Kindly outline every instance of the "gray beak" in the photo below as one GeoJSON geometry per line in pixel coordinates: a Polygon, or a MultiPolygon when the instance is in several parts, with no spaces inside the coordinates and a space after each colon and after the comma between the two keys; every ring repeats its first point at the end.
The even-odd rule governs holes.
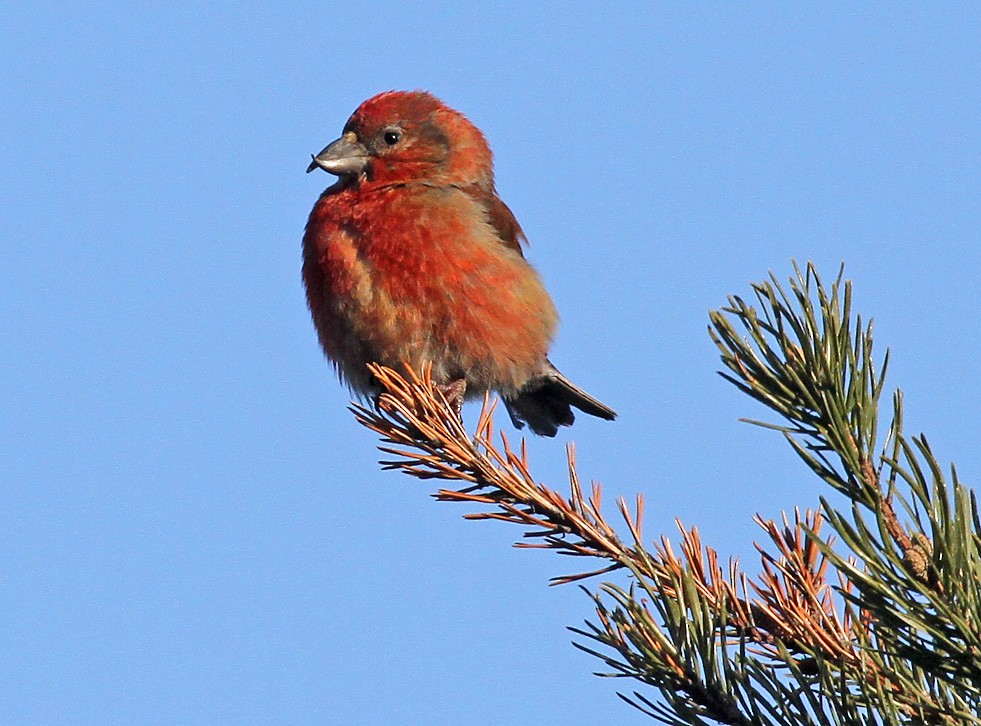
{"type": "Polygon", "coordinates": [[[307,169],[308,173],[318,168],[337,176],[357,176],[364,172],[369,160],[368,151],[358,140],[356,135],[352,132],[348,132],[325,148],[318,154],[312,157],[312,161],[307,169]]]}

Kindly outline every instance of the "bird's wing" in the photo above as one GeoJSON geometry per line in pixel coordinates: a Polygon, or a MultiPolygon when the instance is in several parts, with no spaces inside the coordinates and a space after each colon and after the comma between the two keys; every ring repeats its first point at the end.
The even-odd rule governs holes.
{"type": "Polygon", "coordinates": [[[467,194],[481,205],[486,212],[488,220],[494,229],[503,244],[523,256],[522,244],[527,244],[527,239],[513,213],[494,191],[480,187],[474,186],[465,190],[467,194]]]}

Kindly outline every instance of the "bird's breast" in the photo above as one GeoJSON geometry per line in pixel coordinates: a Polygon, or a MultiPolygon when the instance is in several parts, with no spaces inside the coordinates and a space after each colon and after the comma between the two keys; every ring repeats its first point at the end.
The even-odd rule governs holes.
{"type": "Polygon", "coordinates": [[[312,311],[328,355],[336,361],[354,356],[352,349],[388,365],[433,363],[435,372],[447,378],[470,376],[478,386],[501,388],[496,379],[506,379],[509,389],[543,361],[556,324],[555,310],[536,273],[517,251],[503,244],[488,220],[486,210],[463,193],[453,189],[393,187],[366,195],[350,190],[322,197],[312,212],[305,239],[304,275],[312,311]]]}

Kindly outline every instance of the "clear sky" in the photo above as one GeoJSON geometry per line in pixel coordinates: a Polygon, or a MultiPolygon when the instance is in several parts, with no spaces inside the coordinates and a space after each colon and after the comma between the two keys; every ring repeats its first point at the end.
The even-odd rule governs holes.
{"type": "Polygon", "coordinates": [[[707,543],[752,565],[753,515],[815,504],[822,491],[777,436],[736,421],[762,412],[716,376],[717,354],[706,333],[707,312],[773,270],[785,278],[792,258],[816,261],[827,278],[845,260],[860,312],[875,317],[878,346],[893,349],[890,383],[906,391],[908,428],[927,432],[942,461],[954,460],[968,483],[978,478],[981,232],[981,9],[974,3],[664,4],[491,3],[72,4],[39,2],[8,5],[0,33],[0,723],[630,724],[648,722],[613,695],[633,683],[595,678],[602,664],[571,647],[569,631],[593,612],[581,590],[546,586],[577,562],[509,547],[520,532],[504,524],[464,522],[462,507],[433,502],[426,484],[377,469],[374,441],[347,412],[348,394],[322,359],[305,304],[299,275],[301,234],[310,207],[331,178],[303,171],[361,101],[382,90],[428,88],[483,128],[496,154],[498,188],[531,239],[529,257],[541,272],[564,318],[552,358],[568,375],[621,412],[615,424],[584,418],[556,439],[530,442],[535,476],[562,486],[564,441],[576,440],[582,478],[603,480],[612,495],[646,492],[648,536],[673,532],[673,517],[700,526],[707,543]]]}

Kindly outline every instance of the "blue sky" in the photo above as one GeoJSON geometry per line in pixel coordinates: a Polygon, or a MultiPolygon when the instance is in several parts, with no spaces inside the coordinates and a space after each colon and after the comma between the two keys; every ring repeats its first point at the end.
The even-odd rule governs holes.
{"type": "Polygon", "coordinates": [[[752,565],[753,515],[815,504],[822,493],[778,437],[736,421],[762,412],[716,376],[717,355],[706,334],[707,312],[772,270],[785,278],[792,258],[815,261],[828,278],[844,260],[862,313],[875,318],[879,349],[892,348],[891,384],[906,391],[908,428],[927,432],[942,461],[955,460],[965,481],[975,481],[980,465],[972,402],[978,401],[981,142],[981,12],[975,4],[590,4],[401,3],[189,5],[36,3],[9,7],[0,31],[0,228],[4,239],[0,284],[0,723],[596,724],[648,722],[614,697],[627,683],[592,677],[601,664],[571,647],[566,629],[590,616],[589,600],[575,587],[548,588],[547,578],[568,571],[569,561],[509,547],[519,532],[501,524],[464,522],[460,506],[435,503],[424,484],[377,469],[373,438],[347,412],[348,395],[321,358],[301,289],[299,245],[306,214],[330,178],[303,170],[363,99],[390,88],[426,88],[469,115],[486,133],[496,154],[498,188],[532,240],[528,256],[540,270],[564,318],[551,358],[571,377],[621,412],[613,424],[584,418],[557,439],[529,442],[536,477],[562,486],[564,441],[576,440],[582,478],[603,480],[609,495],[646,493],[648,535],[673,531],[674,517],[699,526],[707,543],[752,565]]]}

